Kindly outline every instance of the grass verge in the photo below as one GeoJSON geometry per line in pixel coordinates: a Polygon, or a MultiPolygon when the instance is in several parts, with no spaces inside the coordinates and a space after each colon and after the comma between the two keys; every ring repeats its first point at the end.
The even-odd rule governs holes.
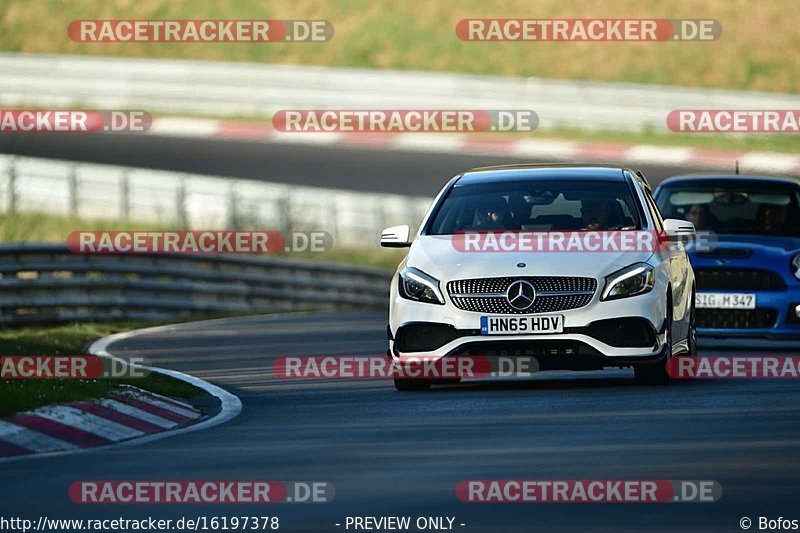
{"type": "MultiPolygon", "coordinates": [[[[155,230],[168,231],[181,229],[176,227],[148,225],[139,223],[119,221],[87,220],[75,217],[58,216],[41,213],[0,213],[0,242],[46,242],[65,243],[68,235],[75,231],[155,230]]],[[[406,251],[377,248],[369,249],[334,248],[325,252],[281,253],[276,256],[291,259],[322,260],[362,266],[368,266],[394,270],[406,251]]]]}
{"type": "Polygon", "coordinates": [[[788,92],[800,92],[800,33],[795,30],[800,15],[800,3],[795,0],[748,2],[744,0],[696,0],[681,2],[666,0],[597,0],[588,5],[583,0],[513,0],[448,2],[371,0],[343,0],[335,2],[285,0],[220,2],[213,0],[165,0],[64,2],[60,0],[4,0],[0,14],[0,49],[15,52],[170,58],[458,72],[512,76],[532,76],[561,79],[611,81],[788,92]],[[325,43],[81,43],[70,40],[66,31],[70,22],[77,19],[324,19],[333,22],[335,37],[325,43]],[[456,23],[463,18],[576,18],[616,18],[717,19],[722,26],[722,36],[713,42],[463,42],[455,34],[456,23]]]}
{"type": "MultiPolygon", "coordinates": [[[[81,380],[76,379],[0,380],[0,417],[6,417],[18,412],[32,409],[50,404],[83,400],[102,397],[120,385],[127,384],[170,397],[190,398],[203,392],[184,382],[156,374],[145,377],[136,379],[103,379],[81,380]]],[[[110,334],[150,326],[154,323],[134,321],[121,321],[100,324],[94,323],[74,324],[49,327],[17,328],[0,330],[0,355],[31,355],[35,356],[70,355],[87,355],[86,348],[91,341],[110,334]]]]}

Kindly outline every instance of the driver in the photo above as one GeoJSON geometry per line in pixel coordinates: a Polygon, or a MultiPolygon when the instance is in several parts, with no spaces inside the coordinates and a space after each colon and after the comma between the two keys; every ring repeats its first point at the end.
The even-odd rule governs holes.
{"type": "Polygon", "coordinates": [[[610,219],[613,212],[613,202],[609,200],[590,199],[592,200],[583,200],[581,204],[581,213],[582,229],[588,231],[605,230],[609,229],[610,219]]]}
{"type": "Polygon", "coordinates": [[[693,204],[684,214],[685,220],[692,222],[696,230],[702,230],[706,229],[710,226],[711,216],[710,210],[708,204],[693,204]]]}

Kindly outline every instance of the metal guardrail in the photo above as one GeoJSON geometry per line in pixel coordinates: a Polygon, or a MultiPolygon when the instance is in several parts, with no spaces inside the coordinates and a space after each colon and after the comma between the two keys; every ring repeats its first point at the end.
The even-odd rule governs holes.
{"type": "Polygon", "coordinates": [[[201,115],[269,115],[280,109],[531,109],[537,112],[542,127],[564,126],[586,130],[666,130],[666,115],[674,109],[797,109],[800,105],[800,96],[791,94],[688,88],[625,83],[609,83],[451,74],[447,73],[357,69],[223,62],[0,53],[0,105],[36,105],[46,107],[78,105],[106,109],[141,109],[160,112],[201,115]]]}
{"type": "Polygon", "coordinates": [[[250,180],[57,160],[0,155],[0,212],[28,212],[104,220],[121,220],[182,229],[252,229],[282,231],[323,231],[332,236],[335,247],[371,248],[377,246],[381,229],[394,225],[419,223],[432,201],[428,198],[295,186],[250,180]]]}
{"type": "Polygon", "coordinates": [[[0,249],[0,324],[20,324],[92,320],[177,318],[199,313],[253,313],[280,310],[384,307],[387,303],[390,271],[318,261],[302,261],[260,256],[180,254],[74,254],[60,244],[1,244],[0,249]]]}

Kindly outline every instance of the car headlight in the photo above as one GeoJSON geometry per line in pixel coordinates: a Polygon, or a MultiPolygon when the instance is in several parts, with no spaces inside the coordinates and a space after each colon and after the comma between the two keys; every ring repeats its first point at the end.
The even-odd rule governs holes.
{"type": "Polygon", "coordinates": [[[630,297],[646,293],[652,290],[654,283],[654,269],[651,265],[644,263],[637,263],[612,274],[606,277],[606,283],[601,298],[604,301],[630,297]]]}
{"type": "Polygon", "coordinates": [[[800,253],[796,254],[798,255],[795,255],[792,261],[792,265],[794,272],[795,277],[799,279],[800,279],[800,253]]]}
{"type": "Polygon", "coordinates": [[[399,276],[399,293],[403,298],[416,301],[443,305],[445,302],[439,287],[439,281],[420,270],[408,267],[401,270],[399,276]]]}

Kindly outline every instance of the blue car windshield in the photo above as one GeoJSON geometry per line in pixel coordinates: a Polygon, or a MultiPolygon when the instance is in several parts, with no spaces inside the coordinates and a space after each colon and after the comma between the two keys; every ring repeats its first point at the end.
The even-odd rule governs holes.
{"type": "Polygon", "coordinates": [[[733,183],[727,184],[673,185],[662,188],[658,193],[656,201],[665,218],[674,218],[683,219],[693,222],[698,231],[710,231],[721,234],[767,235],[789,237],[800,237],[800,195],[796,186],[777,184],[749,184],[733,183]]]}

